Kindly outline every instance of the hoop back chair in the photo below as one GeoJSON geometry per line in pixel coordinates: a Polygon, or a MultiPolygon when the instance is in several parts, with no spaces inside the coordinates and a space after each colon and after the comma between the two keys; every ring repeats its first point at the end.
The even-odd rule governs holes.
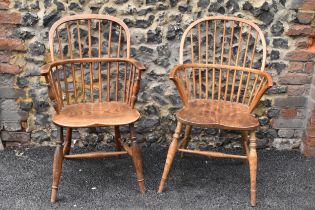
{"type": "Polygon", "coordinates": [[[58,187],[62,170],[63,159],[82,158],[96,158],[128,154],[132,157],[137,176],[139,186],[142,193],[145,191],[141,157],[139,147],[136,142],[136,132],[133,124],[141,116],[135,108],[136,97],[140,87],[141,73],[145,69],[142,64],[130,58],[130,32],[122,20],[106,15],[87,14],[64,17],[53,24],[49,32],[49,44],[52,63],[44,65],[41,69],[41,74],[45,77],[48,87],[48,93],[56,112],[51,121],[60,127],[60,140],[58,140],[54,156],[51,200],[53,204],[56,200],[58,187]],[[110,152],[96,152],[80,154],[70,154],[72,132],[72,128],[98,127],[101,126],[114,126],[115,134],[116,151],[110,152]],[[122,142],[119,126],[128,124],[132,141],[131,146],[122,142]],[[64,127],[67,131],[65,141],[63,133],[64,127]]]}
{"type": "Polygon", "coordinates": [[[162,192],[164,186],[172,163],[176,152],[204,155],[209,157],[238,158],[249,161],[251,188],[251,205],[256,206],[256,178],[257,162],[255,129],[259,126],[258,120],[251,114],[254,109],[266,90],[272,86],[272,79],[264,70],[267,55],[265,38],[262,32],[257,25],[247,20],[235,17],[217,16],[213,16],[200,19],[192,23],[185,31],[181,40],[179,65],[175,66],[170,73],[170,79],[174,81],[183,104],[183,108],[176,113],[177,121],[177,127],[168,151],[167,157],[158,192],[162,192]],[[235,155],[209,151],[191,150],[187,149],[187,147],[192,126],[224,129],[241,131],[244,154],[240,155],[235,155]],[[182,141],[178,142],[183,125],[185,125],[185,133],[182,141]]]}

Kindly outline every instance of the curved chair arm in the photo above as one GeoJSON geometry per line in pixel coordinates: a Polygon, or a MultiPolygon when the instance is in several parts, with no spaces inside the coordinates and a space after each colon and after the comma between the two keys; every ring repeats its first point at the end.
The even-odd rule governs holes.
{"type": "Polygon", "coordinates": [[[186,92],[183,81],[181,78],[177,77],[177,71],[180,70],[184,69],[186,64],[182,64],[180,65],[176,65],[171,71],[169,77],[175,84],[178,90],[180,96],[185,106],[187,104],[189,99],[186,93],[186,92]]]}
{"type": "Polygon", "coordinates": [[[79,63],[99,62],[127,62],[135,66],[138,70],[142,71],[146,70],[146,69],[143,64],[142,64],[138,61],[132,58],[81,58],[79,59],[68,59],[57,61],[43,65],[40,69],[41,75],[44,76],[49,73],[50,70],[54,67],[60,65],[72,63],[72,64],[79,63]]]}
{"type": "Polygon", "coordinates": [[[41,75],[45,77],[46,82],[48,86],[48,94],[54,105],[55,110],[56,110],[58,114],[59,112],[63,106],[62,98],[59,91],[57,86],[55,83],[53,75],[51,70],[55,67],[62,65],[69,64],[74,64],[105,62],[125,62],[131,64],[138,72],[138,76],[139,77],[135,78],[135,82],[132,87],[131,90],[131,97],[128,103],[133,108],[135,104],[138,92],[139,92],[140,87],[141,73],[146,69],[143,64],[136,60],[131,58],[81,58],[79,59],[71,59],[61,60],[46,64],[40,68],[41,75]]]}
{"type": "MultiPolygon", "coordinates": [[[[242,75],[255,75],[255,84],[251,91],[250,95],[247,99],[248,101],[247,105],[249,106],[250,112],[252,112],[261,98],[265,91],[272,86],[272,79],[270,75],[266,72],[260,70],[242,67],[217,64],[183,64],[177,65],[171,70],[169,77],[172,81],[173,80],[178,90],[180,96],[185,106],[188,102],[190,97],[186,88],[184,79],[179,72],[188,69],[209,69],[212,71],[218,70],[222,71],[237,72],[241,72],[242,75]]],[[[224,80],[220,77],[219,79],[217,78],[215,79],[220,80],[224,80]]],[[[238,98],[236,102],[241,101],[238,98]]],[[[216,91],[222,91],[222,86],[221,89],[216,91]]],[[[246,89],[250,87],[246,85],[246,89]]],[[[242,91],[238,91],[238,95],[242,91]]]]}
{"type": "Polygon", "coordinates": [[[261,86],[257,91],[254,97],[253,98],[252,102],[250,106],[250,113],[255,109],[258,103],[262,97],[265,92],[271,87],[273,86],[273,82],[272,77],[268,73],[264,71],[263,74],[267,81],[266,84],[261,86]]]}

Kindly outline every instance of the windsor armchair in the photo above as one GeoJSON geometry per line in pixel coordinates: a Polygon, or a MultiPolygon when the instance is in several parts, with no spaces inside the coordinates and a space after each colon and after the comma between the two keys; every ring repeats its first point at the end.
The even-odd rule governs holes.
{"type": "Polygon", "coordinates": [[[145,191],[141,156],[139,147],[136,142],[136,132],[133,124],[141,116],[135,108],[136,97],[140,87],[141,73],[145,68],[138,62],[130,57],[130,34],[127,26],[120,19],[105,15],[88,14],[70,16],[62,18],[53,24],[49,32],[49,44],[52,62],[43,66],[40,73],[45,77],[48,87],[48,93],[56,112],[51,121],[60,127],[60,138],[57,142],[53,164],[53,176],[51,198],[53,204],[56,200],[58,187],[62,170],[63,159],[84,158],[97,158],[129,154],[132,158],[141,194],[145,191]],[[80,154],[70,154],[72,129],[87,127],[98,127],[101,126],[114,126],[115,135],[116,151],[110,152],[103,151],[80,154]],[[131,140],[131,146],[122,141],[120,131],[120,125],[129,125],[131,140]],[[63,129],[66,129],[66,137],[64,142],[63,129]]]}
{"type": "Polygon", "coordinates": [[[272,80],[269,74],[264,71],[266,60],[266,44],[264,36],[258,26],[247,20],[234,17],[226,17],[214,16],[200,19],[192,23],[185,31],[181,40],[179,65],[175,66],[170,73],[170,79],[174,81],[184,106],[176,113],[177,121],[176,130],[169,148],[163,173],[158,191],[162,192],[176,152],[202,155],[210,157],[233,158],[238,158],[249,161],[250,181],[251,203],[252,207],[256,205],[256,178],[257,162],[255,129],[259,126],[258,120],[251,114],[262,96],[267,89],[272,86],[272,80]],[[192,126],[234,130],[240,130],[242,138],[243,154],[237,155],[211,151],[189,150],[187,147],[192,126]],[[183,124],[185,127],[185,133],[182,141],[178,142],[183,124]]]}

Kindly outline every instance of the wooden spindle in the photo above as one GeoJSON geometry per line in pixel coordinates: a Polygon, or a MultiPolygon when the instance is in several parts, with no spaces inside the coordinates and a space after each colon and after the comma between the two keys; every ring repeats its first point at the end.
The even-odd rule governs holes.
{"type": "MultiPolygon", "coordinates": [[[[83,102],[85,102],[85,86],[84,71],[83,65],[84,64],[80,63],[81,75],[81,80],[82,90],[83,102]]],[[[77,34],[78,38],[79,54],[80,58],[82,58],[82,54],[81,39],[80,33],[79,20],[77,20],[77,34]]]]}
{"type": "Polygon", "coordinates": [[[206,64],[208,64],[208,45],[209,39],[208,41],[209,37],[208,39],[209,33],[209,26],[208,21],[205,21],[206,25],[206,64]]]}
{"type": "MultiPolygon", "coordinates": [[[[70,30],[69,25],[70,24],[66,23],[66,27],[68,36],[68,43],[70,55],[70,59],[73,59],[73,57],[72,38],[70,30]]],[[[76,84],[76,81],[75,70],[74,66],[71,62],[72,81],[73,80],[74,96],[76,103],[77,101],[76,84]]]]}
{"type": "Polygon", "coordinates": [[[128,105],[130,101],[129,95],[130,96],[131,89],[132,75],[133,77],[132,72],[132,66],[130,66],[129,75],[128,84],[127,97],[127,101],[128,105]]]}
{"type": "MultiPolygon", "coordinates": [[[[110,64],[108,61],[107,70],[107,101],[110,101],[110,88],[111,90],[110,83],[110,77],[111,73],[110,68],[110,64]]],[[[109,24],[110,24],[109,28],[108,43],[108,58],[112,57],[110,56],[111,50],[110,52],[111,45],[112,27],[112,23],[110,20],[109,24]]]]}
{"type": "Polygon", "coordinates": [[[127,102],[126,96],[127,90],[126,91],[127,87],[127,62],[125,62],[124,75],[123,90],[123,98],[124,102],[127,102]]]}
{"type": "Polygon", "coordinates": [[[133,88],[135,84],[135,80],[136,76],[135,66],[132,65],[132,71],[131,84],[130,89],[129,102],[130,106],[132,103],[133,97],[132,99],[133,93],[133,89],[135,88],[133,88]]]}
{"type": "Polygon", "coordinates": [[[235,86],[236,72],[238,72],[234,69],[233,79],[232,82],[232,86],[230,96],[230,101],[233,102],[234,90],[235,86]]]}
{"type": "Polygon", "coordinates": [[[248,71],[246,83],[245,90],[243,97],[242,103],[244,104],[245,102],[246,97],[248,89],[248,87],[250,79],[251,73],[249,72],[248,71]]]}
{"type": "Polygon", "coordinates": [[[249,68],[252,68],[252,66],[254,59],[256,51],[256,47],[259,33],[256,31],[255,42],[254,43],[253,50],[252,54],[249,68]]]}
{"type": "MultiPolygon", "coordinates": [[[[200,25],[199,23],[197,29],[198,27],[198,62],[201,63],[201,57],[202,59],[201,50],[201,38],[200,25]]],[[[197,69],[199,70],[199,98],[203,97],[202,96],[202,81],[201,68],[197,69]]]]}
{"type": "MultiPolygon", "coordinates": [[[[250,33],[252,28],[250,27],[248,32],[246,44],[246,46],[243,62],[243,68],[245,68],[247,57],[248,51],[249,42],[250,38],[250,33]]],[[[241,75],[241,79],[240,79],[238,91],[237,96],[237,102],[239,102],[241,87],[242,89],[242,83],[244,71],[242,71],[241,75]]],[[[242,104],[244,100],[244,96],[243,99],[242,104]]],[[[246,86],[245,88],[247,88],[246,86]]]]}
{"type": "Polygon", "coordinates": [[[228,91],[229,83],[230,69],[226,69],[226,80],[225,89],[224,96],[224,100],[226,100],[228,91]]]}
{"type": "Polygon", "coordinates": [[[230,65],[231,61],[232,50],[233,46],[234,32],[234,21],[232,21],[232,25],[231,29],[232,31],[231,32],[230,45],[229,54],[228,61],[228,65],[230,65]]]}
{"type": "Polygon", "coordinates": [[[198,56],[199,60],[198,58],[199,63],[201,63],[201,57],[202,59],[201,50],[201,33],[200,28],[200,24],[199,22],[197,29],[198,27],[198,56]]]}
{"type": "MultiPolygon", "coordinates": [[[[222,43],[221,48],[221,65],[223,65],[224,51],[225,38],[226,28],[226,20],[224,20],[223,27],[222,43]]],[[[218,100],[220,100],[221,96],[222,80],[222,70],[220,67],[219,72],[219,80],[218,95],[218,100]]]]}
{"type": "MultiPolygon", "coordinates": [[[[65,88],[65,92],[67,104],[71,103],[70,102],[69,100],[68,87],[68,82],[67,80],[65,67],[63,64],[62,69],[63,67],[64,76],[65,88]]],[[[57,27],[56,30],[56,31],[58,42],[59,51],[61,59],[62,60],[64,60],[64,56],[62,47],[60,35],[60,32],[57,27]]],[[[60,88],[59,90],[61,90],[61,85],[60,88]]],[[[59,80],[59,75],[58,78],[59,80]]],[[[60,81],[59,82],[60,84],[60,81]]]]}
{"type": "MultiPolygon", "coordinates": [[[[119,62],[117,62],[116,67],[116,101],[118,101],[118,90],[119,86],[118,88],[119,82],[119,62]]],[[[117,54],[117,58],[121,57],[120,56],[120,50],[121,40],[122,28],[123,27],[119,26],[119,34],[118,43],[117,54]]]]}
{"type": "Polygon", "coordinates": [[[214,20],[214,25],[213,40],[213,64],[216,64],[216,38],[217,24],[216,20],[214,20]]]}
{"type": "MultiPolygon", "coordinates": [[[[230,65],[231,61],[232,50],[233,46],[234,32],[234,21],[232,21],[231,31],[230,46],[229,51],[228,62],[228,66],[230,65]]],[[[228,89],[229,84],[228,81],[229,81],[230,69],[227,69],[227,75],[226,84],[225,91],[224,100],[226,100],[228,89]]]]}
{"type": "MultiPolygon", "coordinates": [[[[194,50],[193,39],[192,30],[191,28],[190,33],[191,45],[191,49],[192,63],[194,63],[194,50]]],[[[193,67],[192,69],[193,85],[193,92],[195,99],[196,97],[196,87],[195,74],[195,70],[193,67]]]]}
{"type": "MultiPolygon", "coordinates": [[[[57,84],[55,87],[56,87],[56,92],[58,92],[58,96],[59,94],[61,101],[60,99],[60,103],[61,103],[63,107],[63,97],[62,99],[63,94],[60,80],[60,72],[58,68],[58,66],[56,66],[55,69],[54,74],[56,75],[54,79],[55,80],[56,78],[57,84]]],[[[64,70],[64,65],[63,68],[64,70]]],[[[65,75],[64,77],[66,78],[65,75]]]]}
{"type": "Polygon", "coordinates": [[[243,77],[244,71],[241,71],[241,75],[239,84],[238,89],[236,102],[239,102],[241,88],[242,88],[243,77]]]}
{"type": "MultiPolygon", "coordinates": [[[[99,102],[103,101],[102,100],[102,84],[101,67],[101,62],[99,62],[98,65],[98,78],[99,82],[98,86],[99,84],[98,90],[99,88],[99,102]]],[[[100,43],[102,43],[101,34],[101,20],[99,20],[98,23],[98,57],[101,58],[101,48],[102,44],[100,43]]]]}
{"type": "MultiPolygon", "coordinates": [[[[216,37],[217,23],[215,19],[214,21],[214,26],[213,41],[213,64],[216,64],[216,37]]],[[[212,100],[214,100],[215,94],[215,86],[216,78],[215,80],[216,75],[215,73],[216,69],[214,67],[212,70],[213,75],[212,86],[212,100]]]]}
{"type": "Polygon", "coordinates": [[[190,88],[189,85],[190,87],[189,83],[188,76],[187,68],[184,68],[185,76],[185,82],[187,93],[188,98],[190,98],[190,88]]]}
{"type": "Polygon", "coordinates": [[[255,92],[252,99],[251,98],[250,105],[252,103],[255,97],[258,93],[262,86],[265,81],[265,78],[263,77],[261,78],[259,79],[261,79],[259,83],[258,88],[256,88],[255,92]]]}
{"type": "Polygon", "coordinates": [[[58,110],[59,112],[59,108],[63,106],[63,104],[62,95],[58,94],[58,90],[59,91],[57,87],[56,86],[55,79],[52,73],[52,71],[50,71],[49,74],[50,80],[48,80],[53,82],[49,83],[52,85],[52,91],[53,91],[55,96],[59,96],[58,95],[60,96],[56,98],[56,99],[58,110]]]}
{"type": "Polygon", "coordinates": [[[249,105],[253,95],[256,85],[258,79],[258,75],[257,73],[255,79],[254,83],[252,87],[252,91],[251,91],[249,99],[247,105],[249,105]]]}
{"type": "Polygon", "coordinates": [[[240,50],[242,46],[241,47],[242,43],[242,37],[243,23],[241,23],[240,26],[239,38],[237,53],[236,57],[235,66],[239,66],[238,65],[240,50]]]}
{"type": "Polygon", "coordinates": [[[248,26],[250,27],[249,30],[246,43],[246,47],[244,57],[243,63],[243,67],[247,66],[246,65],[247,58],[248,54],[248,49],[249,45],[250,35],[252,28],[253,27],[248,26]]]}
{"type": "MultiPolygon", "coordinates": [[[[90,62],[89,65],[90,87],[90,93],[91,101],[94,102],[93,85],[93,77],[92,62],[90,62]]],[[[88,23],[88,38],[89,54],[90,59],[92,56],[91,38],[91,21],[89,18],[88,23]]]]}

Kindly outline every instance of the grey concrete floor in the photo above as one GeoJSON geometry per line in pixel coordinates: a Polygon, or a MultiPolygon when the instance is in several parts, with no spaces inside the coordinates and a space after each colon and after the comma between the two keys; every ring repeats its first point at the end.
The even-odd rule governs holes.
{"type": "MultiPolygon", "coordinates": [[[[213,159],[197,156],[186,156],[183,160],[177,155],[164,192],[160,195],[156,192],[163,168],[166,155],[166,149],[160,148],[142,148],[144,163],[145,178],[147,191],[145,195],[139,194],[131,159],[127,156],[101,159],[68,160],[64,161],[63,173],[59,193],[59,201],[53,205],[49,203],[53,153],[54,147],[35,147],[33,148],[16,150],[10,149],[0,152],[0,209],[252,209],[249,205],[249,177],[248,166],[243,164],[241,160],[223,159],[213,159]]],[[[315,157],[303,157],[298,151],[271,151],[258,151],[259,161],[257,188],[257,209],[315,209],[315,157]]],[[[89,150],[76,148],[74,152],[81,152],[89,150]]]]}

